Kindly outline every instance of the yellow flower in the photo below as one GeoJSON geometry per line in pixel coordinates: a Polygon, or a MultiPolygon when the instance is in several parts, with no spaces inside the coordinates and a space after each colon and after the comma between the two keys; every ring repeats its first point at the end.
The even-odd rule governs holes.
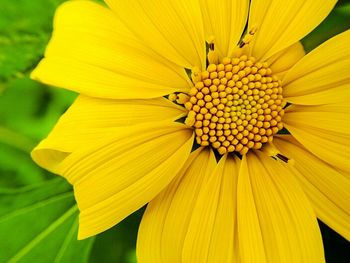
{"type": "Polygon", "coordinates": [[[350,107],[350,30],[338,35],[306,55],[299,41],[319,24],[335,6],[336,0],[184,0],[140,1],[105,0],[109,8],[87,1],[72,1],[64,4],[57,10],[53,36],[44,58],[32,74],[33,79],[78,92],[80,96],[61,118],[49,136],[34,149],[32,156],[39,165],[66,178],[73,185],[80,212],[79,239],[94,235],[111,227],[149,202],[140,226],[137,248],[138,262],[324,262],[321,237],[316,218],[320,219],[346,238],[350,239],[350,107]]]}

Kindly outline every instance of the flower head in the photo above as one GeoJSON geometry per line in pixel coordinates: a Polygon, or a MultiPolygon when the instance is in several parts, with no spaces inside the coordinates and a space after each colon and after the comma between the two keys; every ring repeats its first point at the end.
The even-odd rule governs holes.
{"type": "Polygon", "coordinates": [[[85,238],[108,229],[139,208],[149,203],[140,226],[137,251],[140,262],[324,262],[322,242],[316,218],[321,219],[346,238],[350,240],[350,162],[350,117],[348,101],[350,97],[349,53],[350,30],[338,35],[306,55],[299,40],[313,30],[329,13],[337,1],[295,0],[291,1],[273,0],[179,0],[175,1],[105,0],[109,8],[87,1],[72,1],[64,4],[57,10],[53,36],[44,58],[32,74],[38,81],[80,92],[79,97],[59,121],[47,138],[34,149],[32,156],[38,164],[64,177],[73,185],[80,212],[79,238],[85,238]]]}

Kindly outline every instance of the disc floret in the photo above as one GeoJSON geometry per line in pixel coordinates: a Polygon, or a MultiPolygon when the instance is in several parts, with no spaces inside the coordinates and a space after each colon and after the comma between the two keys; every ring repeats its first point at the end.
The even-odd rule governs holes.
{"type": "Polygon", "coordinates": [[[284,127],[281,121],[284,114],[283,105],[282,87],[281,82],[272,72],[267,62],[256,62],[255,58],[244,55],[243,56],[234,58],[224,57],[220,64],[209,64],[206,71],[192,73],[192,78],[194,86],[190,91],[184,104],[188,112],[185,123],[195,129],[196,139],[197,143],[202,146],[211,146],[216,149],[220,154],[224,154],[228,152],[237,152],[241,154],[245,154],[251,149],[260,149],[264,143],[272,141],[275,134],[284,127]]]}

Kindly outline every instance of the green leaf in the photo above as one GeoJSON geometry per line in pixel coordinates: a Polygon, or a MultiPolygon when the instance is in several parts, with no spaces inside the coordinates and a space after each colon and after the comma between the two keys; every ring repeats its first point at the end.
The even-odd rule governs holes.
{"type": "Polygon", "coordinates": [[[141,220],[142,215],[144,211],[144,207],[129,216],[117,225],[109,230],[102,233],[97,236],[91,252],[90,259],[90,263],[109,262],[132,263],[136,263],[136,250],[135,250],[137,234],[138,227],[141,220]]]}
{"type": "Polygon", "coordinates": [[[333,9],[333,10],[329,15],[318,27],[302,40],[302,43],[306,51],[309,52],[327,40],[336,35],[350,28],[350,12],[345,11],[350,9],[349,5],[340,5],[333,9]]]}
{"type": "Polygon", "coordinates": [[[9,188],[18,187],[34,183],[37,183],[47,178],[47,173],[42,170],[41,168],[34,164],[30,157],[29,153],[35,145],[35,143],[20,133],[11,130],[5,127],[0,126],[0,186],[9,188]]]}
{"type": "Polygon", "coordinates": [[[349,17],[350,17],[350,5],[348,2],[347,4],[342,6],[338,9],[339,11],[339,13],[346,15],[349,17]]]}
{"type": "Polygon", "coordinates": [[[34,146],[41,139],[47,136],[47,135],[58,119],[72,103],[76,96],[75,93],[61,89],[57,89],[48,87],[31,80],[27,77],[12,80],[8,85],[8,88],[4,91],[0,97],[0,125],[15,132],[21,133],[22,135],[27,137],[27,140],[31,140],[34,146]]]}
{"type": "Polygon", "coordinates": [[[1,249],[0,258],[0,262],[26,262],[30,263],[35,262],[53,262],[57,263],[62,262],[87,262],[90,250],[94,240],[93,238],[82,241],[77,241],[77,220],[78,210],[75,203],[72,190],[69,184],[62,179],[58,178],[33,186],[16,189],[0,189],[0,237],[1,235],[0,244],[1,249]]]}
{"type": "Polygon", "coordinates": [[[41,139],[45,138],[58,119],[70,105],[76,96],[74,93],[61,89],[56,89],[45,86],[35,82],[26,77],[16,79],[9,82],[8,87],[0,96],[0,175],[0,186],[5,187],[16,187],[40,182],[53,176],[38,167],[30,158],[30,152],[41,139]]]}
{"type": "Polygon", "coordinates": [[[0,142],[0,187],[4,187],[9,188],[19,187],[36,183],[52,178],[52,175],[42,169],[38,166],[32,161],[28,152],[23,152],[23,151],[9,145],[0,142]]]}
{"type": "Polygon", "coordinates": [[[54,12],[57,6],[65,0],[38,0],[34,1],[22,0],[17,0],[15,5],[12,0],[1,0],[0,11],[0,82],[5,83],[7,79],[11,78],[29,71],[34,67],[43,53],[50,34],[52,29],[52,20],[54,12]]]}
{"type": "Polygon", "coordinates": [[[349,4],[349,0],[338,0],[337,4],[336,5],[336,6],[340,6],[347,5],[349,4]]]}

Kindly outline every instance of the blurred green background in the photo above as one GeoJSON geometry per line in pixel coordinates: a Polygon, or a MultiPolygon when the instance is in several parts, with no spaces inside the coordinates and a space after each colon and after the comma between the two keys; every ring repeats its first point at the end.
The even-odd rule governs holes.
{"type": "MultiPolygon", "coordinates": [[[[29,79],[29,74],[41,58],[51,33],[54,9],[65,0],[0,0],[0,262],[66,262],[107,262],[127,263],[136,262],[135,251],[137,228],[143,211],[136,212],[117,226],[95,237],[82,241],[77,241],[77,211],[71,186],[62,179],[41,169],[32,162],[29,155],[30,151],[41,139],[45,137],[63,112],[67,109],[77,94],[43,85],[29,79]]],[[[337,6],[322,24],[302,41],[308,52],[330,37],[350,28],[350,0],[338,1],[337,6]]],[[[350,262],[350,247],[349,243],[320,222],[326,252],[327,262],[350,262]]]]}

